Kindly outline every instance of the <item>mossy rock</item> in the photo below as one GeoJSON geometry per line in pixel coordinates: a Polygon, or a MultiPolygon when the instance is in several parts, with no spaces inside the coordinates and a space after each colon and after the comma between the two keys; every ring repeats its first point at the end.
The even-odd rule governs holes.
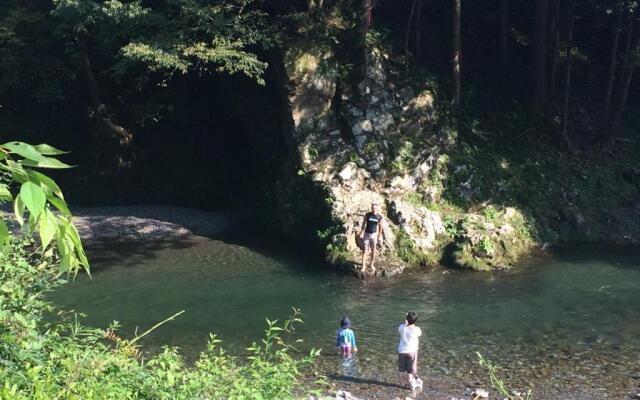
{"type": "Polygon", "coordinates": [[[491,205],[483,210],[483,214],[469,214],[461,220],[455,242],[455,248],[452,259],[459,268],[480,271],[489,271],[499,269],[506,269],[510,267],[523,255],[532,249],[535,244],[532,233],[523,214],[514,208],[498,209],[491,205]]]}

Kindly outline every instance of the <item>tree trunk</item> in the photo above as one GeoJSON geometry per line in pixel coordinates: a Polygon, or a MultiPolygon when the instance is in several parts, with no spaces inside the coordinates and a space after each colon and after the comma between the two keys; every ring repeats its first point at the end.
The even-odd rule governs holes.
{"type": "Polygon", "coordinates": [[[561,131],[561,143],[566,146],[571,153],[573,150],[568,134],[568,120],[570,96],[572,60],[573,34],[573,30],[575,18],[574,15],[574,0],[569,0],[568,8],[567,41],[565,79],[565,83],[563,101],[562,124],[561,131]]]}
{"type": "Polygon", "coordinates": [[[367,62],[366,57],[366,39],[369,28],[369,13],[372,0],[356,0],[355,3],[355,26],[354,59],[354,68],[352,76],[352,82],[355,86],[365,78],[367,62]]]}
{"type": "Polygon", "coordinates": [[[415,37],[416,43],[416,61],[419,61],[421,58],[421,26],[422,4],[422,0],[417,0],[416,21],[415,37]]]}
{"type": "Polygon", "coordinates": [[[407,24],[407,28],[405,40],[405,70],[408,71],[409,69],[409,62],[410,58],[409,51],[409,42],[411,29],[418,0],[413,0],[411,11],[409,17],[407,24]]]}
{"type": "Polygon", "coordinates": [[[607,122],[609,120],[610,114],[611,101],[615,76],[616,62],[618,55],[619,42],[624,14],[623,9],[619,8],[616,15],[616,19],[614,27],[615,32],[610,56],[606,87],[605,92],[605,98],[603,110],[603,129],[606,132],[602,132],[606,134],[607,122]]]}
{"type": "Polygon", "coordinates": [[[77,48],[80,58],[80,71],[86,83],[89,96],[90,109],[90,117],[96,125],[98,139],[103,137],[114,136],[118,138],[122,144],[126,144],[130,143],[133,137],[132,133],[116,122],[113,111],[106,104],[102,102],[99,92],[99,87],[93,73],[88,48],[88,32],[83,28],[79,28],[76,33],[76,42],[77,48]]]}
{"type": "Polygon", "coordinates": [[[536,5],[533,48],[533,63],[534,67],[533,72],[534,91],[533,102],[533,108],[535,112],[540,112],[544,110],[547,97],[547,76],[546,72],[547,60],[547,31],[548,9],[548,0],[537,0],[536,5]]]}
{"type": "Polygon", "coordinates": [[[605,150],[611,152],[615,146],[616,138],[627,102],[629,89],[630,88],[636,63],[633,59],[633,53],[640,51],[640,29],[635,30],[636,21],[640,16],[640,6],[637,6],[629,25],[629,29],[625,54],[620,83],[620,90],[618,102],[612,112],[610,120],[608,132],[605,143],[605,150]]]}
{"type": "Polygon", "coordinates": [[[454,11],[453,14],[453,39],[452,70],[453,91],[452,102],[453,106],[459,106],[461,101],[461,0],[453,0],[454,11]]]}
{"type": "Polygon", "coordinates": [[[552,8],[549,25],[549,50],[551,57],[549,68],[549,87],[548,96],[552,97],[556,94],[557,73],[560,56],[560,33],[559,20],[561,0],[553,0],[554,3],[552,8]]]}
{"type": "Polygon", "coordinates": [[[501,0],[500,15],[500,62],[505,65],[508,59],[509,19],[509,0],[501,0]]]}

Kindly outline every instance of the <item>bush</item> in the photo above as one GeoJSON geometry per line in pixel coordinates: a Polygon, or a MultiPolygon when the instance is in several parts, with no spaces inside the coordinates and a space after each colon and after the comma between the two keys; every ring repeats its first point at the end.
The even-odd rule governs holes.
{"type": "Polygon", "coordinates": [[[136,342],[145,334],[132,339],[119,338],[116,324],[107,329],[96,329],[83,326],[76,318],[48,325],[43,320],[44,313],[54,311],[54,307],[43,299],[44,293],[63,282],[57,278],[55,260],[50,256],[33,256],[28,243],[13,241],[0,255],[0,382],[0,400],[54,399],[214,399],[224,398],[281,399],[294,398],[299,381],[304,367],[310,365],[319,354],[319,349],[300,357],[295,357],[296,349],[285,340],[295,331],[295,325],[301,322],[300,311],[295,309],[291,318],[281,324],[269,320],[263,339],[249,346],[247,357],[231,356],[219,347],[221,341],[212,335],[207,346],[193,366],[187,365],[176,348],[164,347],[161,353],[146,362],[136,342]]]}

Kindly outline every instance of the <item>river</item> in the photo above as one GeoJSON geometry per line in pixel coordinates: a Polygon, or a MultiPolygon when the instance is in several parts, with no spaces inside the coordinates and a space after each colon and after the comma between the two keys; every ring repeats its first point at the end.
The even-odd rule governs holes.
{"type": "Polygon", "coordinates": [[[332,383],[368,398],[388,398],[408,394],[394,386],[397,328],[407,311],[417,311],[424,334],[420,350],[420,369],[427,386],[420,398],[447,399],[476,387],[489,388],[486,374],[478,367],[476,350],[499,366],[500,375],[513,387],[523,391],[531,387],[536,399],[625,399],[640,391],[640,248],[617,249],[583,246],[532,255],[511,271],[495,273],[467,273],[441,268],[411,272],[395,277],[363,281],[341,274],[316,260],[306,258],[304,249],[288,243],[263,243],[202,239],[169,242],[105,243],[87,249],[93,262],[92,279],[82,275],[49,296],[58,306],[87,314],[86,324],[104,327],[115,319],[122,325],[121,334],[131,335],[138,326],[140,332],[180,310],[187,312],[145,337],[142,342],[151,353],[164,344],[176,345],[191,360],[202,350],[210,332],[218,334],[227,350],[241,354],[251,341],[259,338],[265,328],[265,317],[284,319],[294,306],[303,310],[305,323],[297,330],[305,346],[325,349],[315,368],[329,376],[332,383]],[[354,361],[345,365],[333,349],[335,332],[342,315],[351,317],[360,350],[354,361]]]}

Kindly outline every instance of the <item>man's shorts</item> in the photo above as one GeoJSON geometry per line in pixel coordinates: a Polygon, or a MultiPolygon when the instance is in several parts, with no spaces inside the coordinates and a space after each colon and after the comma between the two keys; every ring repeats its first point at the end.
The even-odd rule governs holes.
{"type": "Polygon", "coordinates": [[[417,374],[417,352],[415,353],[398,353],[398,367],[400,372],[405,372],[409,373],[413,375],[417,374]]]}
{"type": "Polygon", "coordinates": [[[368,249],[374,249],[376,248],[377,240],[377,233],[366,233],[365,231],[363,240],[364,242],[364,246],[365,250],[368,249]]]}

